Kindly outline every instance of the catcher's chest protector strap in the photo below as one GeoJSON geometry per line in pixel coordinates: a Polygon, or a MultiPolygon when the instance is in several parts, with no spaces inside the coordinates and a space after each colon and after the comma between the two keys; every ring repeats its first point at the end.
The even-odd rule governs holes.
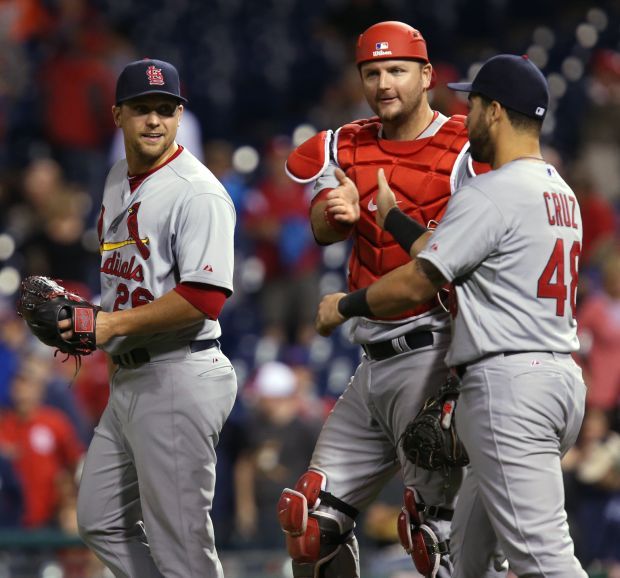
{"type": "Polygon", "coordinates": [[[410,554],[417,570],[426,578],[435,578],[439,569],[442,556],[449,554],[449,540],[440,542],[431,528],[424,523],[426,515],[434,518],[433,513],[442,513],[441,519],[451,519],[452,511],[446,508],[441,508],[436,506],[428,507],[424,504],[416,502],[415,493],[412,488],[405,488],[404,505],[398,519],[397,526],[400,541],[406,552],[410,554]],[[449,514],[448,518],[444,517],[449,514]]]}

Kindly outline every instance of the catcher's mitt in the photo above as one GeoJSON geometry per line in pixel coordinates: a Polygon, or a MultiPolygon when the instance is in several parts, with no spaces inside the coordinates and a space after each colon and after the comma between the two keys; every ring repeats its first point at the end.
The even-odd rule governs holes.
{"type": "Polygon", "coordinates": [[[95,328],[95,320],[100,307],[95,306],[76,294],[68,292],[65,288],[50,278],[39,276],[31,276],[22,281],[17,308],[18,314],[25,320],[35,336],[45,344],[56,348],[62,352],[72,356],[88,355],[96,349],[95,328]],[[58,328],[58,320],[71,318],[73,335],[70,340],[63,339],[58,328]]]}
{"type": "Polygon", "coordinates": [[[401,437],[404,453],[409,460],[421,468],[433,471],[465,466],[470,462],[466,451],[456,432],[454,416],[454,411],[459,392],[459,381],[455,376],[450,376],[447,382],[441,387],[436,396],[428,398],[417,415],[406,427],[401,437]]]}

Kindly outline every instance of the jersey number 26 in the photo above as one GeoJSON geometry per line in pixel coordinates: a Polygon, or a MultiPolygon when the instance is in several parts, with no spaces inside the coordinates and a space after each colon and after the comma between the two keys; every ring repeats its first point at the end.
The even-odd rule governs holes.
{"type": "Polygon", "coordinates": [[[578,278],[578,263],[581,250],[581,246],[578,241],[574,241],[569,251],[570,284],[567,296],[567,287],[565,279],[565,255],[564,240],[560,238],[556,240],[551,256],[538,281],[537,292],[537,297],[552,299],[556,300],[556,315],[562,317],[565,315],[565,303],[568,295],[573,319],[576,314],[576,297],[578,278]]]}

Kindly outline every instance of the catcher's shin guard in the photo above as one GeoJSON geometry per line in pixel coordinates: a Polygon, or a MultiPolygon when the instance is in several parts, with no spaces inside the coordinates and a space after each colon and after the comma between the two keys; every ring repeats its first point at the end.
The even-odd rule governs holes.
{"type": "Polygon", "coordinates": [[[357,578],[359,574],[359,558],[357,544],[352,529],[343,533],[340,523],[328,513],[316,511],[322,501],[328,505],[342,511],[354,519],[358,511],[324,491],[326,483],[325,475],[316,471],[308,471],[298,481],[294,490],[287,488],[283,491],[278,504],[278,517],[286,537],[287,549],[293,561],[293,574],[295,578],[357,578]]]}
{"type": "Polygon", "coordinates": [[[414,488],[406,487],[404,494],[404,505],[398,519],[398,531],[400,542],[411,557],[418,572],[426,578],[435,578],[440,570],[441,565],[446,566],[448,562],[442,563],[442,559],[449,555],[449,541],[445,540],[440,542],[436,534],[425,522],[427,516],[444,520],[451,520],[453,513],[451,509],[435,506],[428,506],[418,499],[414,488]]]}

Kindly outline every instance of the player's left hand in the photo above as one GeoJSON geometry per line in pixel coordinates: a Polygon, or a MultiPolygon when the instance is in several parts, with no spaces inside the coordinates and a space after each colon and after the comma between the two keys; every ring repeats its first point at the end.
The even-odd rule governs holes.
{"type": "MultiPolygon", "coordinates": [[[[96,335],[96,345],[98,346],[105,345],[112,336],[110,329],[111,326],[109,320],[110,314],[102,311],[100,311],[97,316],[96,335]]],[[[70,340],[73,334],[72,329],[72,323],[71,319],[66,319],[58,322],[58,327],[61,332],[61,337],[66,340],[70,340]]]]}
{"type": "Polygon", "coordinates": [[[317,316],[315,322],[315,327],[318,333],[325,337],[329,336],[335,328],[347,320],[338,312],[338,302],[347,294],[343,293],[335,293],[324,296],[319,306],[317,316]]]}
{"type": "Polygon", "coordinates": [[[380,167],[377,174],[378,189],[376,202],[377,208],[375,215],[375,220],[378,226],[383,229],[385,219],[389,211],[397,206],[396,198],[386,179],[384,169],[380,167]]]}

